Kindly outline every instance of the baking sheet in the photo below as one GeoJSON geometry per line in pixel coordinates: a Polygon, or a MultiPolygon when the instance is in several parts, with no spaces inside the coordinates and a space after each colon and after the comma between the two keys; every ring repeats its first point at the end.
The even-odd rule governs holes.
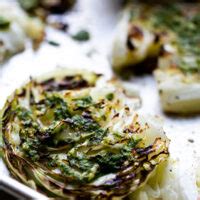
{"type": "MultiPolygon", "coordinates": [[[[79,0],[73,10],[67,13],[64,19],[69,25],[69,29],[68,33],[62,33],[51,28],[47,28],[47,40],[52,40],[61,43],[59,47],[52,46],[44,42],[38,51],[34,52],[28,43],[26,51],[17,55],[8,61],[7,63],[0,67],[0,107],[2,107],[7,97],[14,89],[18,87],[31,76],[36,76],[59,67],[84,68],[106,74],[108,77],[112,76],[112,71],[110,67],[109,58],[111,46],[116,24],[120,16],[121,4],[121,0],[79,0]],[[81,29],[85,29],[89,31],[91,35],[91,40],[81,44],[71,39],[68,35],[75,33],[81,29]]],[[[129,81],[135,86],[137,86],[142,99],[142,107],[138,112],[148,115],[158,115],[162,117],[164,124],[164,129],[167,135],[171,140],[170,150],[172,158],[180,163],[180,181],[182,189],[187,199],[191,199],[192,187],[195,187],[195,170],[200,161],[200,116],[186,117],[168,116],[163,114],[161,108],[155,82],[151,75],[139,77],[134,77],[129,81]]],[[[0,161],[0,173],[8,173],[3,163],[0,161]]],[[[194,196],[198,196],[195,192],[194,196]]]]}

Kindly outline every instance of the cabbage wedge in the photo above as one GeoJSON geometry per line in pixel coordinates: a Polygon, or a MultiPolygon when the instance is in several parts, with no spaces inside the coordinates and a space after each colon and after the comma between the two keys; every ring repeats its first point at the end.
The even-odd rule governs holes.
{"type": "Polygon", "coordinates": [[[54,73],[50,76],[32,80],[19,89],[15,91],[13,95],[9,97],[3,109],[2,116],[2,130],[4,145],[4,159],[10,172],[16,179],[29,186],[53,198],[72,199],[76,198],[83,199],[111,199],[116,197],[121,198],[126,197],[145,184],[148,179],[160,164],[167,160],[168,156],[168,144],[169,142],[162,129],[154,118],[148,120],[137,114],[136,110],[138,106],[138,97],[127,96],[125,90],[118,85],[115,81],[102,81],[101,76],[90,72],[83,71],[75,72],[63,71],[60,73],[54,73]]]}
{"type": "Polygon", "coordinates": [[[45,35],[45,28],[43,23],[39,19],[30,17],[23,11],[17,3],[18,2],[2,0],[0,2],[0,64],[2,63],[8,59],[12,56],[23,51],[25,49],[27,40],[30,39],[32,42],[34,48],[36,49],[40,44],[43,40],[45,35]]]}
{"type": "Polygon", "coordinates": [[[200,112],[200,64],[199,60],[200,50],[200,39],[199,35],[200,27],[200,14],[199,16],[200,7],[200,3],[192,4],[183,3],[165,4],[149,4],[135,2],[134,5],[129,5],[125,10],[122,19],[119,24],[113,44],[112,61],[113,69],[121,75],[132,72],[136,74],[154,72],[154,76],[157,82],[160,97],[162,106],[165,112],[183,114],[191,114],[200,112]]]}

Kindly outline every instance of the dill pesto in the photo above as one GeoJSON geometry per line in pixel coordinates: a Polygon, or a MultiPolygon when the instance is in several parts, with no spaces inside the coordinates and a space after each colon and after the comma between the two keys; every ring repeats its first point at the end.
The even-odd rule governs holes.
{"type": "Polygon", "coordinates": [[[127,97],[123,91],[113,83],[106,83],[106,90],[111,91],[108,93],[103,92],[95,85],[99,78],[99,76],[89,71],[86,76],[78,74],[71,75],[51,78],[41,82],[33,80],[28,83],[22,88],[16,91],[11,99],[6,103],[3,114],[3,137],[5,149],[5,161],[12,174],[26,184],[29,184],[24,180],[32,180],[34,187],[51,197],[65,198],[72,197],[80,197],[91,199],[103,197],[101,191],[104,191],[106,200],[113,196],[127,196],[145,182],[149,175],[159,164],[167,159],[168,155],[168,146],[167,139],[160,133],[159,137],[154,139],[152,144],[145,144],[145,137],[142,133],[146,128],[141,125],[141,128],[133,129],[140,123],[136,120],[135,124],[124,124],[117,132],[114,130],[118,120],[124,120],[114,113],[121,111],[130,104],[130,113],[124,112],[123,116],[125,120],[129,116],[135,117],[134,110],[134,103],[129,100],[127,104],[123,103],[127,97]],[[116,175],[108,181],[104,180],[98,186],[94,183],[111,174],[116,175]],[[74,81],[70,81],[73,86],[65,82],[71,80],[78,80],[86,84],[76,84],[74,88],[74,81]],[[147,172],[143,165],[150,165],[151,170],[147,172]],[[130,180],[128,176],[134,173],[134,178],[130,180]],[[130,172],[127,175],[127,168],[130,172]],[[56,87],[62,84],[62,87],[56,87]],[[23,175],[23,179],[19,178],[23,175]]]}

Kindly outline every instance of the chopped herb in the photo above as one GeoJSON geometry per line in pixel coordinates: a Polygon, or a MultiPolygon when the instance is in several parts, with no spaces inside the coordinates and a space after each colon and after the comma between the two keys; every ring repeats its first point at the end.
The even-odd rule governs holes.
{"type": "Polygon", "coordinates": [[[23,125],[25,126],[29,126],[32,122],[32,115],[31,111],[30,111],[23,107],[18,107],[15,112],[16,112],[17,115],[22,122],[23,125]]]}
{"type": "Polygon", "coordinates": [[[61,105],[60,107],[56,108],[54,112],[55,118],[55,120],[59,120],[67,118],[69,116],[68,107],[65,105],[61,105]]]}
{"type": "Polygon", "coordinates": [[[119,154],[109,152],[103,155],[100,155],[96,156],[95,160],[99,165],[101,169],[102,174],[103,173],[107,173],[114,172],[120,169],[121,168],[123,163],[127,158],[125,155],[118,153],[119,154]]]}
{"type": "Polygon", "coordinates": [[[22,148],[27,157],[28,157],[32,160],[35,161],[39,160],[40,157],[38,152],[40,144],[41,143],[37,140],[39,139],[34,138],[36,139],[32,139],[28,138],[22,145],[22,148]]]}
{"type": "Polygon", "coordinates": [[[83,171],[86,171],[91,169],[93,165],[93,163],[83,156],[81,155],[82,156],[72,157],[74,156],[69,156],[69,160],[70,166],[74,166],[74,167],[78,168],[83,171]]]}
{"type": "Polygon", "coordinates": [[[80,99],[76,99],[75,101],[77,108],[86,108],[92,105],[93,101],[91,97],[92,96],[87,96],[85,97],[80,99]]]}
{"type": "Polygon", "coordinates": [[[61,45],[57,42],[50,40],[46,41],[51,45],[57,47],[61,45]]]}
{"type": "Polygon", "coordinates": [[[37,108],[41,109],[45,109],[45,106],[47,106],[46,110],[47,109],[53,109],[53,113],[54,113],[55,120],[58,120],[65,119],[70,116],[69,110],[67,104],[64,100],[59,97],[55,96],[51,96],[47,98],[46,98],[44,102],[43,103],[45,104],[41,104],[37,105],[40,106],[37,108]]]}
{"type": "Polygon", "coordinates": [[[137,146],[142,140],[141,138],[137,139],[132,139],[134,138],[130,139],[129,144],[128,142],[128,147],[132,149],[131,150],[137,146]]]}
{"type": "Polygon", "coordinates": [[[112,93],[110,93],[106,95],[107,100],[112,101],[114,97],[114,94],[112,93]]]}
{"type": "Polygon", "coordinates": [[[74,177],[77,179],[79,180],[77,181],[81,181],[81,176],[80,172],[77,171],[73,168],[66,164],[60,164],[59,167],[61,171],[65,174],[69,176],[74,177]]]}
{"type": "Polygon", "coordinates": [[[69,123],[70,127],[76,132],[82,132],[82,133],[86,132],[91,133],[90,136],[89,140],[91,143],[92,144],[96,144],[100,143],[107,133],[107,130],[102,129],[100,125],[97,122],[90,118],[86,118],[82,116],[78,115],[74,115],[73,117],[69,118],[66,119],[65,122],[69,123]]]}
{"type": "Polygon", "coordinates": [[[88,31],[84,30],[82,30],[80,31],[74,35],[71,36],[73,39],[81,42],[88,41],[90,39],[90,35],[88,31]]]}
{"type": "Polygon", "coordinates": [[[99,165],[104,173],[109,173],[118,170],[122,167],[124,162],[127,160],[132,159],[132,151],[137,145],[141,140],[142,139],[136,139],[138,140],[132,139],[126,144],[128,145],[122,146],[124,147],[120,150],[121,151],[117,153],[107,152],[108,153],[101,155],[95,157],[96,161],[99,165]]]}
{"type": "Polygon", "coordinates": [[[101,130],[100,125],[98,123],[91,119],[85,118],[83,116],[77,115],[75,115],[71,118],[66,119],[67,122],[70,123],[71,127],[72,127],[77,130],[88,131],[88,132],[92,131],[96,131],[101,130]]]}
{"type": "Polygon", "coordinates": [[[0,29],[5,29],[9,28],[10,24],[10,21],[5,18],[1,16],[0,17],[0,29]]]}

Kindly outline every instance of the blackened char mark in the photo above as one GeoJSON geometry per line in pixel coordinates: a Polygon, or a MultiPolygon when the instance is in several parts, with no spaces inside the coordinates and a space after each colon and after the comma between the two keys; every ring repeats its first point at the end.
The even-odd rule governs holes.
{"type": "Polygon", "coordinates": [[[26,95],[26,89],[24,87],[19,94],[16,95],[19,97],[25,97],[26,95]]]}
{"type": "Polygon", "coordinates": [[[160,35],[157,33],[155,33],[154,36],[154,43],[158,43],[160,40],[160,35]]]}
{"type": "Polygon", "coordinates": [[[91,112],[89,111],[84,111],[82,114],[82,116],[86,119],[92,119],[91,112]]]}
{"type": "Polygon", "coordinates": [[[133,51],[134,49],[135,51],[135,46],[134,45],[131,41],[131,37],[130,39],[128,36],[126,44],[129,50],[133,51]]]}
{"type": "Polygon", "coordinates": [[[154,150],[153,151],[153,146],[151,145],[146,148],[140,149],[136,149],[137,154],[141,155],[139,156],[147,155],[153,152],[154,150]]]}
{"type": "Polygon", "coordinates": [[[156,57],[149,57],[140,63],[132,65],[127,65],[125,69],[124,67],[122,70],[115,71],[117,75],[118,75],[123,79],[129,79],[134,75],[141,76],[139,75],[149,74],[153,72],[157,67],[158,58],[156,57]]]}
{"type": "Polygon", "coordinates": [[[154,42],[155,44],[160,42],[160,40],[161,42],[163,38],[168,37],[168,33],[166,31],[163,31],[159,32],[155,32],[154,35],[154,42]]]}
{"type": "Polygon", "coordinates": [[[42,86],[48,85],[54,83],[55,81],[55,79],[53,78],[49,78],[51,79],[48,79],[40,83],[42,86]]]}
{"type": "Polygon", "coordinates": [[[2,130],[4,131],[5,128],[10,119],[11,111],[12,113],[12,108],[9,102],[8,101],[8,105],[3,114],[2,119],[2,130]]]}
{"type": "Polygon", "coordinates": [[[128,49],[132,51],[135,50],[135,47],[132,40],[136,39],[137,40],[142,40],[143,38],[143,32],[140,27],[136,26],[131,26],[129,31],[126,43],[128,49]]]}
{"type": "Polygon", "coordinates": [[[40,2],[39,5],[40,6],[45,9],[51,13],[61,14],[63,13],[70,8],[71,8],[76,1],[74,0],[61,0],[47,1],[41,0],[43,1],[38,1],[40,2]]]}
{"type": "Polygon", "coordinates": [[[158,59],[157,57],[150,57],[148,58],[142,62],[137,64],[137,66],[136,64],[134,68],[135,70],[135,74],[141,75],[140,74],[152,73],[152,70],[153,72],[155,68],[156,70],[158,59]]]}
{"type": "Polygon", "coordinates": [[[144,36],[143,33],[142,29],[139,27],[134,25],[133,27],[132,25],[129,31],[128,37],[130,38],[134,38],[138,40],[142,40],[144,36]]]}
{"type": "Polygon", "coordinates": [[[30,105],[34,105],[35,103],[35,99],[32,91],[30,91],[30,105]]]}
{"type": "Polygon", "coordinates": [[[59,81],[57,81],[54,79],[50,79],[39,84],[44,88],[44,90],[49,91],[56,91],[69,90],[85,88],[90,86],[89,83],[80,76],[66,76],[66,77],[59,81]]]}

